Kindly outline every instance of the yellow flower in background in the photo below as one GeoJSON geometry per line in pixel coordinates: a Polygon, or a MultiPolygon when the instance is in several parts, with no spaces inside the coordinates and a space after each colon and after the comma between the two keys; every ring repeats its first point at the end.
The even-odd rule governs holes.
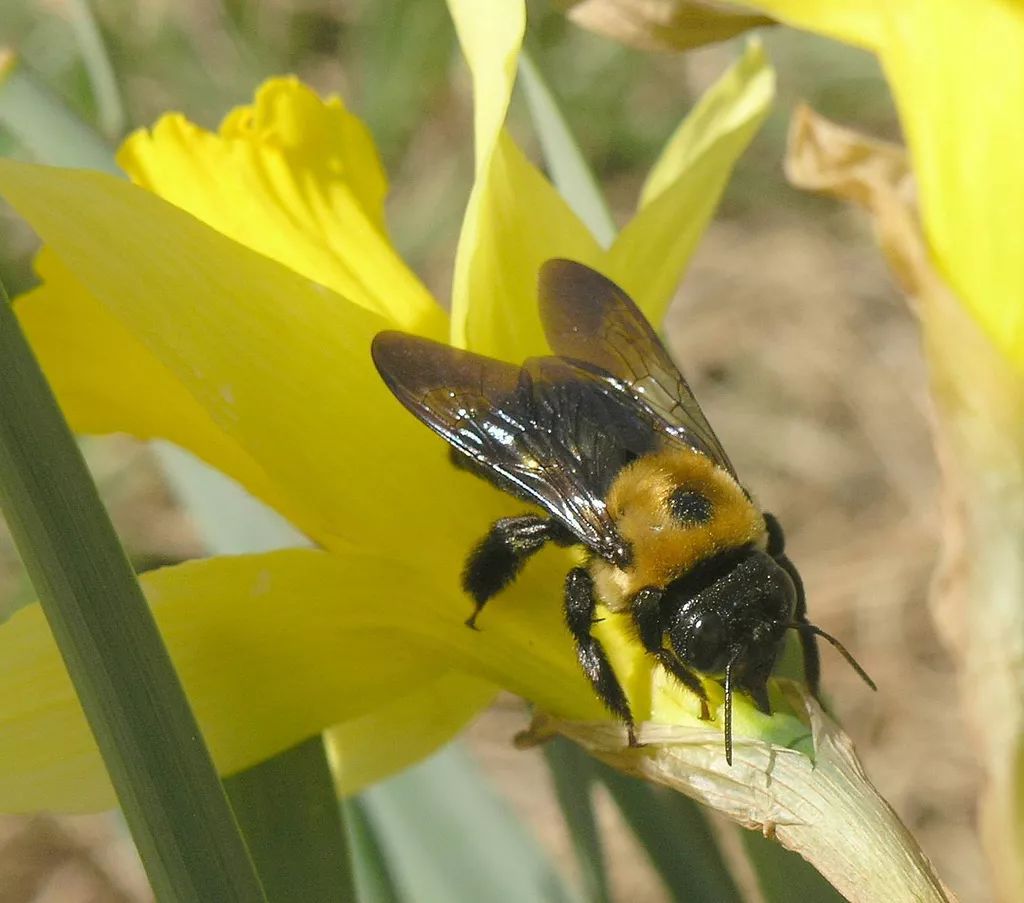
{"type": "MultiPolygon", "coordinates": [[[[323,101],[292,78],[267,82],[251,105],[231,112],[215,135],[174,114],[128,139],[118,158],[135,185],[102,175],[0,161],[0,192],[35,228],[45,244],[38,265],[45,284],[18,302],[18,314],[73,427],[81,433],[122,432],[170,441],[195,453],[285,516],[315,544],[307,548],[192,562],[144,575],[143,584],[219,768],[228,774],[331,728],[340,787],[349,791],[414,761],[447,740],[504,686],[560,718],[607,718],[578,667],[559,612],[566,552],[544,551],[513,589],[489,606],[477,634],[462,626],[471,606],[457,584],[464,555],[494,519],[520,506],[449,464],[445,449],[394,402],[370,364],[369,341],[381,329],[400,328],[515,362],[545,350],[536,307],[536,273],[544,259],[569,256],[621,282],[654,321],[660,320],[736,158],[757,128],[772,97],[773,77],[758,48],[752,46],[681,125],[652,169],[635,214],[610,247],[603,249],[503,129],[524,29],[523,2],[453,2],[452,13],[474,81],[475,180],[458,248],[450,319],[391,248],[383,215],[386,180],[368,131],[337,99],[323,101]]],[[[105,772],[38,606],[30,606],[0,627],[0,675],[8,689],[0,705],[0,810],[95,809],[114,804],[105,772]]],[[[638,717],[695,718],[696,703],[655,676],[640,655],[623,663],[625,682],[657,690],[638,717]]],[[[774,727],[791,740],[807,729],[782,715],[774,727]]],[[[738,703],[736,733],[763,716],[738,703]]]]}
{"type": "Polygon", "coordinates": [[[818,32],[876,53],[896,101],[917,185],[922,226],[938,271],[1002,353],[1024,373],[1024,180],[1021,176],[1020,149],[1024,142],[1024,5],[1016,0],[902,0],[893,3],[859,0],[759,0],[744,5],[757,8],[787,24],[818,32]]]}

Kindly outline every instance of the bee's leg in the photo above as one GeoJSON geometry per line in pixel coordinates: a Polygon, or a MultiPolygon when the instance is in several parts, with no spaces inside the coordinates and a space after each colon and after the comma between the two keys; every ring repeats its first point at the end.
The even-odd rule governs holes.
{"type": "Polygon", "coordinates": [[[645,650],[656,657],[660,664],[674,677],[697,696],[701,704],[701,719],[711,720],[706,691],[698,676],[683,664],[672,650],[663,647],[664,631],[660,612],[661,590],[651,587],[640,590],[634,597],[631,608],[639,637],[645,650]]]}
{"type": "Polygon", "coordinates": [[[503,589],[518,575],[528,558],[550,540],[562,544],[569,544],[576,541],[560,523],[551,519],[531,514],[515,517],[502,518],[494,523],[487,534],[470,554],[462,574],[462,586],[475,602],[475,610],[465,623],[475,630],[475,622],[486,602],[503,589]]]}
{"type": "Polygon", "coordinates": [[[590,634],[594,621],[596,602],[592,577],[585,568],[578,567],[571,570],[567,576],[565,587],[565,622],[575,642],[579,663],[604,705],[617,717],[626,724],[629,746],[638,746],[633,716],[623,689],[608,660],[605,652],[599,641],[590,634]]]}
{"type": "MultiPolygon", "coordinates": [[[[795,566],[785,553],[784,535],[780,524],[772,514],[765,512],[764,517],[768,535],[767,551],[788,574],[793,582],[796,592],[796,602],[793,619],[798,624],[808,624],[805,589],[800,575],[795,566]]],[[[803,658],[805,680],[812,694],[817,698],[819,693],[820,681],[820,658],[815,634],[809,630],[798,630],[803,658]]]]}

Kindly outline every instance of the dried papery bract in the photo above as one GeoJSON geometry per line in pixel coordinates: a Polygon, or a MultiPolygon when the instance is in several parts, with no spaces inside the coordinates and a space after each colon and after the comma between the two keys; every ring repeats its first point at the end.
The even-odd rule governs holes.
{"type": "Polygon", "coordinates": [[[766,16],[737,9],[734,5],[708,0],[575,0],[561,0],[570,19],[581,26],[641,50],[659,52],[680,51],[729,39],[751,28],[773,24],[773,20],[766,16]]]}
{"type": "Polygon", "coordinates": [[[710,727],[688,727],[647,723],[639,725],[638,738],[644,746],[635,750],[625,746],[623,729],[610,722],[587,723],[569,722],[542,716],[531,731],[535,740],[559,732],[618,770],[674,789],[713,808],[744,827],[759,830],[805,857],[850,901],[923,903],[953,900],[909,832],[866,777],[849,738],[800,685],[783,681],[788,697],[805,712],[811,727],[814,758],[801,751],[739,736],[735,737],[733,766],[724,761],[721,731],[710,727]]]}
{"type": "MultiPolygon", "coordinates": [[[[1024,736],[1024,495],[1024,376],[998,348],[942,279],[919,227],[909,166],[902,148],[875,141],[840,127],[805,108],[797,111],[791,131],[786,173],[795,185],[850,200],[871,213],[881,248],[919,318],[930,371],[935,446],[943,477],[943,556],[931,598],[936,624],[957,666],[965,714],[986,772],[986,786],[981,802],[982,836],[1001,899],[1021,899],[1024,893],[1024,843],[1020,751],[1024,736]]],[[[1019,306],[1022,299],[1008,296],[1003,303],[1019,306]]]]}

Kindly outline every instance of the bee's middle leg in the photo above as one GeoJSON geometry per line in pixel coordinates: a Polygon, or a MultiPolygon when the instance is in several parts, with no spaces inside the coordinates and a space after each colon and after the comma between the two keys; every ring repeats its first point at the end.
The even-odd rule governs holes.
{"type": "Polygon", "coordinates": [[[485,604],[515,579],[528,559],[549,541],[565,544],[575,541],[561,524],[553,519],[530,514],[499,519],[469,555],[462,576],[462,586],[475,602],[475,610],[465,623],[476,630],[476,620],[485,604]]]}
{"type": "Polygon", "coordinates": [[[591,633],[596,611],[596,600],[591,574],[584,568],[578,567],[571,570],[567,576],[565,587],[564,611],[566,624],[575,642],[578,661],[598,696],[610,712],[626,724],[629,746],[638,746],[633,716],[626,696],[601,644],[591,633]]]}

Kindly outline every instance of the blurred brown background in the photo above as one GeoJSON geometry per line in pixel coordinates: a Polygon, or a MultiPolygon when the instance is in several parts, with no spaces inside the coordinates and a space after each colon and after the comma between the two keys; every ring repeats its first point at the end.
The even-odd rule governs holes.
{"type": "MultiPolygon", "coordinates": [[[[779,515],[807,584],[812,618],[846,643],[880,686],[872,695],[834,652],[824,650],[825,686],[875,782],[965,902],[990,899],[973,822],[978,776],[963,729],[952,672],[932,627],[925,602],[937,550],[936,468],[929,441],[926,379],[914,323],[885,270],[866,225],[858,216],[787,187],[781,169],[788,112],[799,98],[833,118],[885,138],[899,138],[885,83],[871,57],[815,38],[778,29],[762,34],[780,76],[777,110],[738,167],[715,223],[702,244],[666,324],[671,346],[741,474],[765,507],[779,515]]],[[[468,85],[441,0],[276,0],[259,3],[248,0],[98,0],[92,5],[112,60],[125,111],[109,138],[176,108],[208,127],[271,72],[295,71],[323,92],[338,91],[371,124],[394,184],[389,211],[396,242],[439,298],[447,297],[455,239],[471,175],[468,85]]],[[[574,29],[542,4],[532,4],[534,50],[622,220],[657,150],[695,98],[735,58],[735,42],[673,58],[643,56],[574,29]]],[[[107,817],[64,819],[44,817],[0,819],[0,902],[118,903],[146,899],[145,884],[119,824],[107,817]]],[[[178,510],[146,448],[122,437],[86,440],[87,453],[125,541],[141,569],[200,553],[188,518],[178,510]]],[[[92,121],[98,114],[73,28],[76,3],[53,0],[5,0],[0,37],[92,121]]],[[[488,771],[563,863],[572,853],[538,754],[513,751],[508,738],[525,723],[521,704],[508,698],[471,729],[468,740],[488,771]]],[[[612,806],[601,806],[615,897],[640,903],[663,899],[658,884],[612,806]]],[[[0,209],[0,275],[15,294],[31,284],[31,235],[0,209]]],[[[31,596],[8,539],[0,535],[1,610],[9,612],[31,596]]],[[[531,144],[525,113],[517,101],[513,121],[525,144],[531,144]]],[[[0,154],[22,152],[0,126],[0,154]]]]}

